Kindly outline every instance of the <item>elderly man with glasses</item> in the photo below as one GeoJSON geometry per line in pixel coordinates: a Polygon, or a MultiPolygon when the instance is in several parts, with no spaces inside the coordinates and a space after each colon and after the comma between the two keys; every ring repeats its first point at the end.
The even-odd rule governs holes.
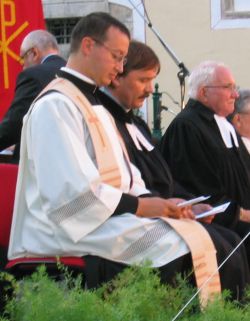
{"type": "MultiPolygon", "coordinates": [[[[234,78],[229,68],[222,63],[208,61],[202,63],[194,69],[189,78],[189,99],[186,106],[172,122],[167,129],[161,142],[161,150],[171,169],[174,178],[188,190],[196,194],[201,193],[205,195],[211,195],[211,203],[216,204],[230,200],[231,204],[226,212],[215,217],[214,221],[235,230],[243,238],[250,230],[250,185],[249,156],[240,137],[236,132],[234,128],[225,118],[234,111],[234,104],[239,95],[234,78]]],[[[248,238],[246,242],[249,262],[250,260],[250,243],[248,238]]]]}
{"type": "Polygon", "coordinates": [[[18,163],[19,157],[20,141],[23,117],[27,112],[32,102],[44,87],[54,78],[57,71],[66,63],[64,59],[59,56],[59,48],[55,37],[47,31],[43,30],[35,30],[31,32],[23,39],[20,50],[20,61],[23,65],[23,71],[19,74],[16,82],[15,95],[13,100],[4,118],[0,124],[0,151],[5,149],[13,145],[16,145],[11,162],[18,163]]]}

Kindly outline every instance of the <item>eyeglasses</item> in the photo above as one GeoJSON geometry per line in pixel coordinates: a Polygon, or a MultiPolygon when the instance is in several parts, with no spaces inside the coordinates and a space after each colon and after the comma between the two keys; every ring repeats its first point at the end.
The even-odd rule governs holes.
{"type": "Polygon", "coordinates": [[[114,61],[120,64],[122,63],[124,67],[125,64],[126,66],[127,61],[127,57],[119,54],[115,52],[115,49],[111,49],[111,48],[101,41],[97,39],[93,38],[92,38],[95,42],[101,46],[103,46],[106,50],[110,52],[112,57],[114,61]]]}
{"type": "Polygon", "coordinates": [[[238,88],[240,87],[233,84],[228,84],[226,85],[215,85],[203,86],[206,88],[219,88],[229,90],[231,92],[238,92],[240,88],[238,88]]]}
{"type": "Polygon", "coordinates": [[[24,62],[25,57],[29,55],[28,54],[35,48],[31,47],[33,48],[30,48],[23,53],[25,54],[20,55],[20,57],[19,62],[23,64],[24,62]]]}

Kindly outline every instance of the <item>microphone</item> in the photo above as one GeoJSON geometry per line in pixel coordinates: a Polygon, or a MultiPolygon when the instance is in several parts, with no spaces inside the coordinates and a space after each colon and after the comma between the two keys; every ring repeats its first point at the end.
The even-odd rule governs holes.
{"type": "Polygon", "coordinates": [[[164,111],[162,110],[167,111],[171,113],[176,116],[178,114],[171,109],[170,108],[163,105],[160,105],[160,112],[164,111]]]}

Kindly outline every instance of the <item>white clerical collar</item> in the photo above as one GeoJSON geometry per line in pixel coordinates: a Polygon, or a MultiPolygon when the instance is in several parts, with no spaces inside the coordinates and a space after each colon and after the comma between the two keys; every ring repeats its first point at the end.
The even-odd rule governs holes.
{"type": "Polygon", "coordinates": [[[62,67],[61,70],[73,75],[74,76],[81,79],[82,80],[86,82],[91,84],[96,85],[96,84],[93,80],[79,72],[75,70],[68,67],[62,67]]]}
{"type": "Polygon", "coordinates": [[[214,114],[214,117],[220,131],[220,133],[225,144],[227,148],[231,148],[233,147],[232,138],[233,138],[235,147],[236,146],[239,147],[239,145],[236,133],[234,128],[230,122],[224,117],[214,114]]]}
{"type": "Polygon", "coordinates": [[[141,145],[140,147],[140,143],[146,150],[151,151],[154,149],[154,146],[148,141],[137,127],[135,124],[132,124],[126,123],[126,126],[129,133],[135,145],[138,150],[142,150],[141,145]]]}

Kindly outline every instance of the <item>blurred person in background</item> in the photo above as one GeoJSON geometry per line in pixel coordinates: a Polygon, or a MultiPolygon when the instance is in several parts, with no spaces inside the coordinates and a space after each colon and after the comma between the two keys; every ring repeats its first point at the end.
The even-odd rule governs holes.
{"type": "Polygon", "coordinates": [[[23,71],[18,76],[16,83],[14,98],[0,125],[0,152],[15,144],[13,156],[10,161],[14,163],[19,163],[19,157],[20,143],[22,124],[24,115],[27,113],[32,102],[41,91],[55,76],[57,72],[66,62],[59,54],[59,49],[56,39],[52,34],[45,30],[36,30],[31,32],[23,39],[20,50],[21,61],[23,64],[23,71]]]}
{"type": "Polygon", "coordinates": [[[235,101],[235,109],[233,113],[229,118],[234,127],[241,137],[243,142],[245,145],[249,153],[250,153],[250,90],[248,89],[243,89],[239,91],[239,96],[235,101]]]}

